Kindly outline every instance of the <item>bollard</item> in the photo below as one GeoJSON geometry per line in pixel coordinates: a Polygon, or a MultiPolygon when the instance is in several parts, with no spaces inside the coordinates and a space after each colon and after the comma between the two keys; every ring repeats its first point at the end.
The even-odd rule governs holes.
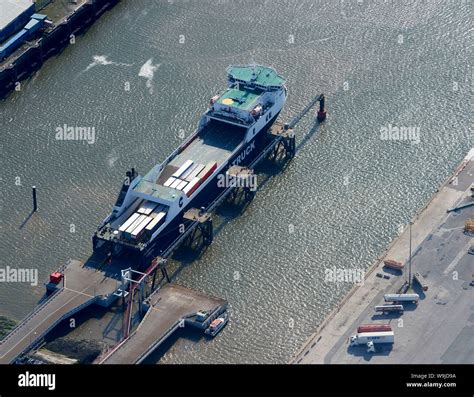
{"type": "Polygon", "coordinates": [[[33,204],[33,211],[36,212],[37,210],[37,201],[36,186],[33,186],[32,188],[33,204]]]}

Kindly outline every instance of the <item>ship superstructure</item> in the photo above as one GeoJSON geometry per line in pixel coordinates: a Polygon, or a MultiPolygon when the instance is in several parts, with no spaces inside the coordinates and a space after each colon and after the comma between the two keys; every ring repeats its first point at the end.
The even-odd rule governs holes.
{"type": "Polygon", "coordinates": [[[222,94],[215,95],[210,99],[208,109],[202,116],[195,132],[162,163],[156,165],[143,177],[137,174],[133,168],[127,175],[112,212],[103,222],[93,237],[94,250],[105,250],[115,254],[125,249],[141,253],[150,251],[152,247],[159,249],[178,235],[184,212],[190,208],[201,208],[213,200],[219,193],[220,188],[217,183],[217,175],[226,173],[230,166],[249,164],[261,151],[265,142],[265,132],[275,120],[285,104],[287,93],[284,79],[278,75],[274,69],[260,65],[232,66],[227,67],[228,87],[222,94]]]}

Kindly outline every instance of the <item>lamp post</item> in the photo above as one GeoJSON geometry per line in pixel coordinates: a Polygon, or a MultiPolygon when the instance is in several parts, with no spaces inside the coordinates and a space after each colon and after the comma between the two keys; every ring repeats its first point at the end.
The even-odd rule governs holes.
{"type": "Polygon", "coordinates": [[[414,222],[410,221],[409,226],[409,273],[408,288],[410,288],[412,283],[412,225],[413,223],[414,222]]]}

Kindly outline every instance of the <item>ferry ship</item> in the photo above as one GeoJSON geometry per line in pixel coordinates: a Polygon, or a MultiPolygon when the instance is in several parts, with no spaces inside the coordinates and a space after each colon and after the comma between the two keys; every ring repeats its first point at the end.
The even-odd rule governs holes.
{"type": "Polygon", "coordinates": [[[251,163],[264,149],[267,138],[266,130],[274,123],[285,103],[287,96],[287,90],[284,79],[272,68],[260,65],[234,65],[227,68],[227,90],[211,98],[207,109],[201,117],[196,131],[164,161],[156,165],[144,176],[138,175],[134,168],[128,172],[112,211],[98,228],[93,237],[93,250],[115,255],[124,251],[139,253],[140,257],[158,254],[182,234],[183,216],[188,209],[205,207],[213,201],[224,188],[218,185],[218,175],[225,175],[229,168],[234,165],[245,166],[251,163]]]}

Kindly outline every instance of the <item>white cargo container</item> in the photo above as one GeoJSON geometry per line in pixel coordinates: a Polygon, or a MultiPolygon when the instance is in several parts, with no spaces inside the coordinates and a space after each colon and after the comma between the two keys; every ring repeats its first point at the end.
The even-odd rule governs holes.
{"type": "Polygon", "coordinates": [[[216,169],[217,167],[217,162],[213,161],[211,162],[209,162],[204,168],[197,176],[198,177],[204,182],[207,178],[209,178],[216,169]]]}
{"type": "Polygon", "coordinates": [[[178,190],[183,190],[184,188],[188,183],[188,182],[184,180],[185,181],[183,181],[175,188],[178,190]]]}
{"type": "Polygon", "coordinates": [[[383,344],[381,343],[394,344],[394,335],[393,331],[386,331],[384,332],[376,332],[360,333],[350,336],[350,346],[367,345],[370,341],[374,344],[383,344]]]}
{"type": "Polygon", "coordinates": [[[205,165],[201,164],[198,164],[193,170],[192,172],[187,175],[184,179],[190,182],[205,168],[205,165]]]}
{"type": "Polygon", "coordinates": [[[137,213],[133,213],[119,228],[120,233],[121,232],[123,232],[141,215],[137,213]]]}
{"type": "Polygon", "coordinates": [[[385,294],[383,299],[387,302],[410,302],[417,303],[419,299],[419,295],[417,294],[385,294]]]}
{"type": "Polygon", "coordinates": [[[166,212],[160,212],[146,225],[145,230],[145,231],[149,232],[153,230],[154,228],[158,227],[165,221],[166,217],[166,212]]]}
{"type": "Polygon", "coordinates": [[[143,233],[145,228],[147,225],[152,219],[151,217],[146,216],[137,226],[130,234],[131,238],[135,240],[139,238],[142,234],[143,233]]]}
{"type": "Polygon", "coordinates": [[[149,201],[145,201],[139,208],[137,212],[141,214],[148,215],[155,209],[158,204],[154,202],[149,201]]]}
{"type": "Polygon", "coordinates": [[[199,164],[194,164],[188,168],[180,177],[180,179],[184,180],[189,174],[195,170],[198,165],[199,164]]]}
{"type": "Polygon", "coordinates": [[[177,186],[183,181],[180,179],[176,179],[175,182],[170,185],[171,188],[176,189],[177,189],[177,186]]]}
{"type": "Polygon", "coordinates": [[[183,191],[188,197],[191,196],[194,191],[198,188],[201,183],[201,179],[197,177],[195,177],[183,190],[183,191]]]}
{"type": "Polygon", "coordinates": [[[172,177],[171,177],[167,179],[164,184],[165,187],[170,187],[170,185],[174,183],[176,180],[176,178],[172,177]]]}
{"type": "Polygon", "coordinates": [[[144,215],[140,215],[140,213],[138,217],[125,231],[125,233],[128,235],[132,234],[131,233],[138,225],[146,216],[144,215]]]}
{"type": "Polygon", "coordinates": [[[184,174],[193,163],[193,161],[192,160],[188,160],[171,176],[175,178],[180,178],[182,174],[184,174]]]}
{"type": "Polygon", "coordinates": [[[116,220],[111,223],[117,228],[117,229],[127,221],[132,215],[132,214],[136,212],[136,208],[141,205],[141,204],[144,200],[140,198],[131,203],[131,205],[121,214],[120,214],[116,220]]]}
{"type": "Polygon", "coordinates": [[[394,305],[391,304],[387,305],[381,305],[375,306],[375,311],[384,313],[387,312],[397,312],[402,313],[404,312],[404,308],[403,305],[394,305]]]}
{"type": "Polygon", "coordinates": [[[422,273],[416,272],[413,277],[414,280],[418,282],[418,284],[422,287],[423,291],[427,291],[428,290],[428,286],[425,279],[421,274],[422,273]]]}
{"type": "Polygon", "coordinates": [[[166,207],[164,205],[160,204],[148,215],[152,218],[156,217],[157,214],[164,211],[166,207]]]}

